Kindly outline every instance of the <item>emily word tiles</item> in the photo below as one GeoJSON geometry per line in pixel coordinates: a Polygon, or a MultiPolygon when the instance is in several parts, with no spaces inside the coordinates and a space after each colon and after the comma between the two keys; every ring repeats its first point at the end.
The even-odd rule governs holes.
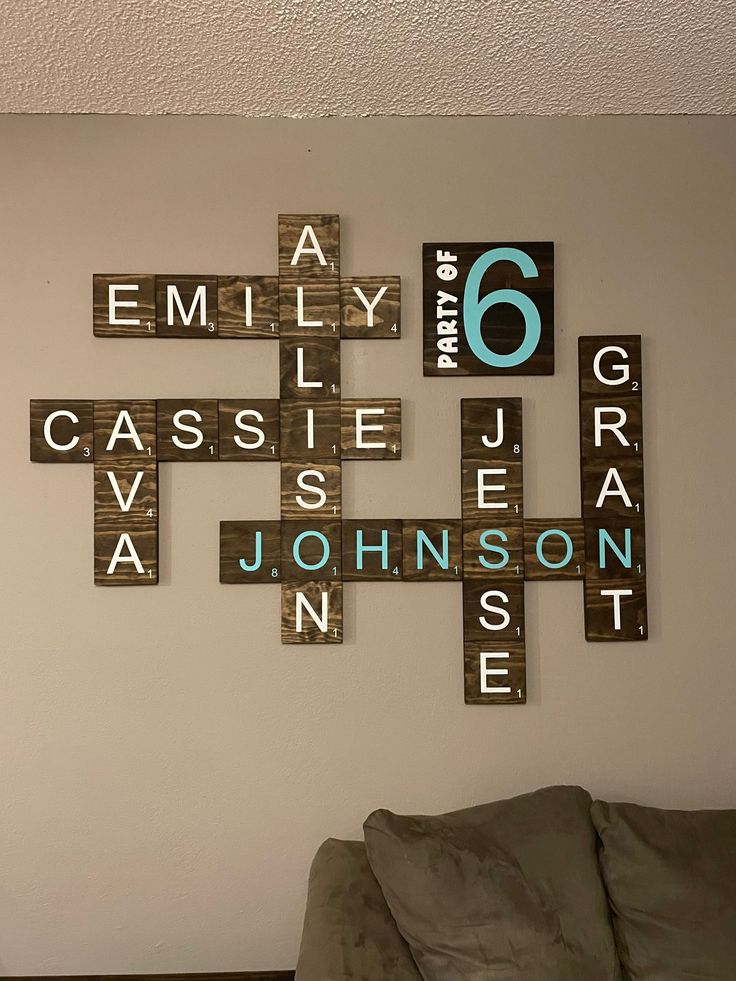
{"type": "Polygon", "coordinates": [[[158,466],[165,462],[276,461],[281,469],[280,520],[223,520],[220,525],[220,582],[241,584],[271,582],[281,585],[282,643],[342,643],[342,583],[346,581],[451,581],[461,584],[464,619],[464,686],[466,703],[525,703],[524,580],[583,579],[586,635],[589,640],[640,640],[646,638],[641,409],[641,351],[638,337],[580,338],[582,518],[525,519],[523,503],[523,435],[521,398],[461,399],[461,517],[361,519],[342,514],[341,460],[401,458],[401,400],[342,398],[340,373],[341,339],[400,337],[400,286],[399,277],[340,277],[339,217],[335,215],[279,217],[279,276],[174,276],[119,274],[94,276],[94,332],[99,336],[274,338],[280,347],[280,399],[210,398],[31,401],[31,459],[40,462],[88,462],[94,470],[94,582],[99,585],[153,585],[158,580],[158,466]]]}

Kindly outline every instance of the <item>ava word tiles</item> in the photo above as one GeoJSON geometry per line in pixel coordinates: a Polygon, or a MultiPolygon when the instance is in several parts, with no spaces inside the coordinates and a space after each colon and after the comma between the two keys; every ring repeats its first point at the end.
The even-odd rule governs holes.
{"type": "Polygon", "coordinates": [[[279,217],[279,276],[197,276],[103,275],[93,277],[94,331],[99,336],[277,338],[280,350],[280,399],[211,398],[31,401],[31,459],[40,462],[87,462],[94,470],[94,580],[98,585],[153,585],[158,580],[158,466],[165,462],[276,461],[281,467],[280,520],[223,520],[220,524],[220,581],[224,583],[279,583],[282,595],[282,643],[341,643],[343,581],[453,581],[462,584],[464,619],[464,683],[466,703],[525,703],[524,580],[584,579],[586,637],[591,640],[640,640],[646,637],[641,404],[641,355],[639,337],[580,338],[580,399],[583,506],[581,518],[527,519],[524,514],[522,401],[518,398],[472,398],[460,400],[462,517],[449,519],[349,518],[342,514],[341,460],[401,459],[401,400],[342,398],[340,368],[341,338],[397,338],[400,334],[400,283],[398,277],[341,278],[337,215],[279,217]]]}
{"type": "Polygon", "coordinates": [[[424,376],[554,374],[554,245],[550,242],[498,243],[425,244],[423,248],[423,362],[424,376]]]}

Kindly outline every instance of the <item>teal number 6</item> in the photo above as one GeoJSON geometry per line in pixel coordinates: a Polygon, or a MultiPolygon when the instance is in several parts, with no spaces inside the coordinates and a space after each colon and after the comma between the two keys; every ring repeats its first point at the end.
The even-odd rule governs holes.
{"type": "Polygon", "coordinates": [[[528,254],[515,248],[497,248],[484,253],[475,261],[468,274],[463,298],[464,326],[468,344],[474,356],[484,363],[497,368],[508,368],[520,365],[532,355],[538,346],[541,335],[541,320],[536,306],[529,297],[517,290],[509,289],[497,289],[481,299],[479,295],[482,278],[490,266],[500,261],[509,261],[518,266],[525,278],[533,278],[539,275],[536,265],[528,254]],[[525,335],[523,341],[516,351],[508,354],[500,354],[491,350],[483,340],[481,326],[483,315],[493,306],[503,303],[518,307],[524,317],[525,325],[525,335]]]}

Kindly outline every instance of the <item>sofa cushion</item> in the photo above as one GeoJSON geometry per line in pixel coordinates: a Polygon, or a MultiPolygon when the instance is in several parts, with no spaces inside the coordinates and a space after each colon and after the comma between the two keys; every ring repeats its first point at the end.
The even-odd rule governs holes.
{"type": "Polygon", "coordinates": [[[370,815],[364,826],[368,858],[402,935],[407,939],[424,981],[617,981],[620,975],[606,899],[597,864],[595,832],[589,817],[591,796],[579,787],[552,787],[516,798],[478,806],[438,816],[400,816],[383,809],[370,815]]]}
{"type": "Polygon", "coordinates": [[[736,811],[679,811],[596,801],[590,812],[602,843],[601,866],[613,911],[614,928],[621,961],[631,981],[733,981],[736,976],[736,811]]]}

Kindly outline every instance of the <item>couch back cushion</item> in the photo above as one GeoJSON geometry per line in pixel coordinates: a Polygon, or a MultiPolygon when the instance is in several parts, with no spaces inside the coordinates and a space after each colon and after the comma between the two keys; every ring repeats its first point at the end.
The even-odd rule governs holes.
{"type": "Polygon", "coordinates": [[[400,816],[383,809],[370,815],[364,826],[368,858],[401,933],[406,938],[424,981],[618,981],[620,974],[605,894],[597,866],[595,833],[589,815],[591,797],[578,787],[553,787],[515,798],[436,816],[400,816]]]}
{"type": "Polygon", "coordinates": [[[736,977],[736,811],[673,811],[628,804],[595,802],[590,812],[601,840],[601,865],[613,911],[613,923],[622,965],[630,981],[733,981],[736,977]]]}

